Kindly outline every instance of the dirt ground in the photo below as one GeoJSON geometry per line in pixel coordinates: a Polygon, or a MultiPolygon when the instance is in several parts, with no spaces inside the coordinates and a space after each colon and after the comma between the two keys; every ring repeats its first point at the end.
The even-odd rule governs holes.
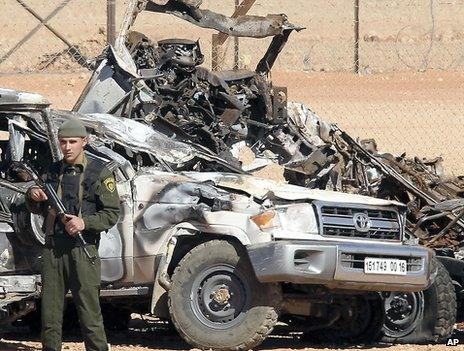
{"type": "MultiPolygon", "coordinates": [[[[147,317],[143,320],[138,316],[134,315],[128,332],[109,332],[108,337],[112,351],[178,350],[194,350],[179,337],[175,331],[162,324],[147,317]]],[[[414,345],[394,345],[381,343],[369,345],[359,344],[319,344],[309,341],[303,340],[301,333],[288,332],[283,325],[278,325],[272,334],[258,349],[264,351],[272,350],[279,351],[289,350],[320,351],[344,351],[354,350],[385,351],[440,351],[451,350],[444,344],[414,345]]],[[[40,338],[38,334],[31,334],[26,327],[12,327],[2,338],[0,334],[0,350],[9,351],[37,351],[41,350],[40,338]]],[[[78,332],[73,332],[64,337],[63,350],[72,351],[84,351],[84,347],[78,332]]],[[[464,350],[464,330],[457,330],[452,338],[459,340],[459,345],[452,350],[464,350]]]]}

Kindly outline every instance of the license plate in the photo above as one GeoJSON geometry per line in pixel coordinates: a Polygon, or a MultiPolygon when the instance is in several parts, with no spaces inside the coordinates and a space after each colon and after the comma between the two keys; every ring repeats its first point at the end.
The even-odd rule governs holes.
{"type": "Polygon", "coordinates": [[[372,258],[365,258],[364,265],[364,272],[367,274],[376,274],[399,275],[407,275],[407,261],[405,260],[394,259],[372,258]]]}

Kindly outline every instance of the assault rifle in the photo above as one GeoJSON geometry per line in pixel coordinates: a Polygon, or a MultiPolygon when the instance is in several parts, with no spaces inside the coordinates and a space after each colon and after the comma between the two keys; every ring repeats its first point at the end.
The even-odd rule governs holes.
{"type": "MultiPolygon", "coordinates": [[[[35,183],[44,191],[48,198],[48,201],[51,206],[56,212],[57,216],[61,219],[67,214],[67,210],[55,190],[50,184],[45,182],[35,169],[26,161],[22,159],[21,164],[22,168],[29,173],[35,183]]],[[[77,239],[79,244],[83,249],[87,257],[92,264],[95,264],[96,256],[92,256],[89,252],[86,246],[87,244],[80,231],[77,234],[77,239]]]]}

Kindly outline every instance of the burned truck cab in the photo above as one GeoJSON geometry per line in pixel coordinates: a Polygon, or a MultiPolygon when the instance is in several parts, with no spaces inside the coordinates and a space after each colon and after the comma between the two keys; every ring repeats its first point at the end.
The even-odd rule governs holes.
{"type": "Polygon", "coordinates": [[[50,146],[44,136],[37,133],[39,126],[26,121],[25,116],[48,114],[50,103],[40,95],[36,94],[5,89],[0,89],[0,147],[1,153],[0,172],[1,176],[0,183],[0,324],[17,319],[31,311],[35,308],[35,299],[39,296],[41,244],[45,241],[41,231],[42,217],[28,213],[25,209],[24,197],[27,187],[31,184],[29,176],[18,167],[23,158],[31,160],[37,168],[42,170],[52,158],[50,146]]]}

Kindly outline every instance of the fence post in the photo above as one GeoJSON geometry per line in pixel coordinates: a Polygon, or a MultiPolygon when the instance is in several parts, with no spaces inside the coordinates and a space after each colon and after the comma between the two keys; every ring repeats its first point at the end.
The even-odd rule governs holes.
{"type": "Polygon", "coordinates": [[[219,34],[212,34],[212,71],[219,71],[219,49],[218,40],[219,34]]]}
{"type": "Polygon", "coordinates": [[[359,72],[359,0],[354,0],[354,73],[358,74],[359,72]]]}
{"type": "Polygon", "coordinates": [[[116,35],[116,4],[115,0],[107,0],[107,43],[111,45],[115,45],[116,35]]]}
{"type": "MultiPolygon", "coordinates": [[[[234,63],[233,68],[234,70],[238,70],[239,66],[239,39],[236,35],[234,38],[234,63]]],[[[240,6],[240,0],[235,0],[235,12],[237,12],[240,6]]]]}

